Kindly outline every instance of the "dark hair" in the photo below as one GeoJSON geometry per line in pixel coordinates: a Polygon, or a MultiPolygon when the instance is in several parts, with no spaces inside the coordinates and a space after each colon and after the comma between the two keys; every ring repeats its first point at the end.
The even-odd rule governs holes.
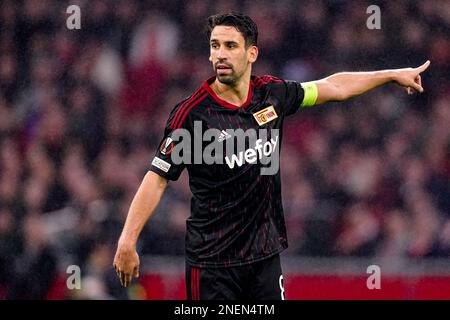
{"type": "Polygon", "coordinates": [[[257,45],[258,31],[256,23],[252,20],[249,16],[238,13],[227,13],[225,14],[219,14],[213,15],[208,18],[208,22],[206,30],[208,41],[210,39],[212,31],[215,27],[220,25],[225,26],[232,26],[236,28],[243,36],[247,47],[251,45],[257,45]]]}

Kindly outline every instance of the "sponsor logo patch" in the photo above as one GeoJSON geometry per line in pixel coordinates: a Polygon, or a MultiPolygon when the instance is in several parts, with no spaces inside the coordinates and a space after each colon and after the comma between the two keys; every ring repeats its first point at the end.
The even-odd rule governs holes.
{"type": "Polygon", "coordinates": [[[167,173],[169,170],[171,166],[169,163],[157,157],[154,157],[153,162],[152,160],[152,165],[167,173]]]}
{"type": "Polygon", "coordinates": [[[278,116],[273,106],[272,105],[268,107],[253,114],[253,115],[259,126],[261,126],[277,118],[278,118],[278,116]]]}

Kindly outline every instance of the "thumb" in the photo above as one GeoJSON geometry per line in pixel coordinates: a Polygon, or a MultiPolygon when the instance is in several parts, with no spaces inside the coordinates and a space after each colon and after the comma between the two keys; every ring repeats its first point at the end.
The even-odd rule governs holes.
{"type": "Polygon", "coordinates": [[[410,85],[418,92],[422,93],[424,90],[422,86],[417,83],[415,83],[415,82],[410,85]]]}
{"type": "Polygon", "coordinates": [[[419,72],[424,72],[429,66],[431,62],[429,61],[431,60],[427,60],[425,63],[420,66],[416,68],[419,72]]]}

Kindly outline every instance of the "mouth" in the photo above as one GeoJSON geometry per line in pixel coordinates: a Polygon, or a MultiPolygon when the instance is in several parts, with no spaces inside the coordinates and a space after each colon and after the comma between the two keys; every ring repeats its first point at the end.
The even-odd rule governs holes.
{"type": "Polygon", "coordinates": [[[232,72],[232,68],[226,64],[217,64],[216,67],[216,71],[218,75],[228,74],[232,72]]]}

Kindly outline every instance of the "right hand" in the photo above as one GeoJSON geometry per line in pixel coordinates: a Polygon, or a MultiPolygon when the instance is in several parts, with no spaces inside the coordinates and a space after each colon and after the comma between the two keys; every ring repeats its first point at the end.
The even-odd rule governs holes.
{"type": "Polygon", "coordinates": [[[428,59],[425,63],[418,67],[414,68],[408,68],[398,69],[394,70],[394,81],[400,85],[406,87],[408,95],[412,95],[414,92],[414,90],[420,93],[422,93],[424,90],[422,86],[422,83],[420,74],[426,70],[430,66],[430,62],[428,59]]]}
{"type": "Polygon", "coordinates": [[[120,282],[123,287],[127,287],[130,283],[133,277],[139,278],[139,267],[140,261],[134,245],[124,244],[119,241],[113,264],[113,265],[120,280],[120,282]]]}

